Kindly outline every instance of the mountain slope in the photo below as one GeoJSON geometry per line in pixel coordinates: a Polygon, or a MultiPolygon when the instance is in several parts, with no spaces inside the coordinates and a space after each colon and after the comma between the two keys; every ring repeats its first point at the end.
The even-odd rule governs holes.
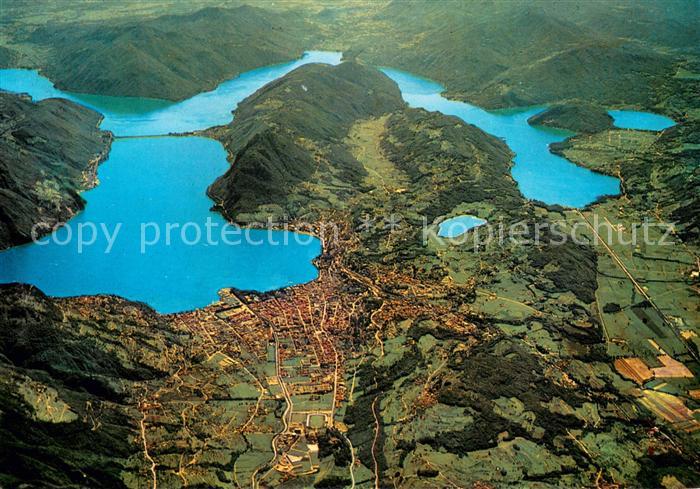
{"type": "Polygon", "coordinates": [[[675,63],[672,57],[655,52],[633,43],[607,42],[598,42],[557,52],[529,64],[517,66],[504,71],[482,86],[479,91],[473,90],[464,93],[479,105],[495,107],[531,105],[578,97],[605,105],[633,105],[651,107],[657,103],[655,85],[660,79],[672,77],[675,72],[675,63]]]}
{"type": "Polygon", "coordinates": [[[335,67],[319,65],[305,65],[260,90],[242,102],[236,110],[234,121],[227,126],[210,131],[212,135],[223,142],[229,152],[232,168],[209,188],[209,194],[228,214],[238,220],[237,213],[253,213],[266,204],[283,205],[283,213],[295,218],[309,199],[301,194],[294,204],[287,201],[289,194],[299,191],[301,185],[328,180],[338,180],[340,187],[336,196],[342,200],[345,192],[354,192],[361,185],[365,170],[342,144],[353,122],[359,119],[379,116],[404,107],[398,87],[389,79],[377,70],[354,63],[343,63],[335,67]]]}
{"type": "Polygon", "coordinates": [[[694,2],[678,2],[668,6],[650,1],[648,12],[643,5],[624,1],[613,4],[538,2],[435,2],[413,1],[409,10],[403,2],[390,2],[375,13],[362,18],[359,27],[354,24],[352,15],[337,23],[344,36],[338,43],[346,47],[348,54],[373,63],[407,70],[443,83],[450,96],[489,108],[495,108],[537,103],[551,103],[579,97],[603,104],[626,104],[652,107],[667,98],[667,94],[657,93],[658,85],[675,75],[677,63],[697,55],[698,32],[695,27],[700,19],[700,11],[694,2]]]}
{"type": "Polygon", "coordinates": [[[360,30],[351,42],[350,55],[382,65],[398,68],[420,74],[443,83],[449,91],[465,91],[482,86],[494,77],[511,67],[526,64],[558,51],[575,47],[594,38],[585,29],[552,18],[536,7],[524,9],[517,6],[511,9],[497,8],[495,12],[477,13],[466,4],[447,4],[420,2],[412,3],[413,9],[405,9],[400,2],[392,2],[376,17],[390,26],[384,33],[369,26],[370,37],[360,30]],[[388,43],[380,40],[386,36],[394,37],[394,42],[388,43]]]}
{"type": "Polygon", "coordinates": [[[613,3],[578,2],[493,2],[482,0],[443,2],[411,0],[409,9],[404,1],[386,1],[359,5],[354,3],[327,3],[320,6],[302,2],[280,6],[271,1],[233,8],[210,7],[191,13],[157,16],[163,9],[151,8],[140,20],[112,7],[95,8],[97,21],[77,23],[32,24],[32,16],[11,18],[7,47],[20,55],[0,52],[6,63],[40,67],[61,88],[82,92],[180,99],[214,87],[219,82],[244,71],[298,57],[305,48],[342,50],[347,58],[407,70],[443,83],[451,96],[492,108],[532,103],[552,103],[580,97],[599,103],[656,106],[671,96],[658,88],[674,75],[679,64],[698,58],[700,7],[694,2],[679,0],[668,2],[618,0],[613,3]]]}
{"type": "Polygon", "coordinates": [[[303,53],[308,30],[302,17],[293,13],[278,14],[254,7],[244,6],[233,9],[207,8],[191,14],[162,16],[142,21],[108,21],[95,24],[70,24],[46,25],[35,30],[27,39],[32,43],[50,49],[42,70],[59,88],[79,92],[126,96],[138,96],[178,100],[213,88],[222,81],[252,69],[297,58],[303,53]]]}
{"type": "MultiPolygon", "coordinates": [[[[96,128],[101,119],[99,114],[69,101],[58,99],[48,99],[35,103],[22,96],[0,92],[0,249],[31,240],[32,227],[40,222],[50,225],[67,220],[85,205],[78,192],[93,185],[96,177],[96,166],[107,156],[112,135],[96,128]]],[[[40,235],[49,229],[43,228],[40,235]]]]}

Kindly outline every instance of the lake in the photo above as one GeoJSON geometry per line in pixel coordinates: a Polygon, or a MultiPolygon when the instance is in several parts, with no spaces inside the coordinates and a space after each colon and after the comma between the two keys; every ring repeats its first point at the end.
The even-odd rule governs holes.
{"type": "Polygon", "coordinates": [[[628,110],[611,110],[607,112],[612,116],[614,125],[619,128],[641,130],[660,131],[673,126],[677,123],[671,119],[661,115],[651,113],[628,110]]]}
{"type": "MultiPolygon", "coordinates": [[[[38,244],[29,244],[0,252],[0,282],[18,281],[34,284],[50,295],[65,296],[107,293],[146,302],[160,312],[178,312],[204,306],[217,299],[217,290],[226,287],[264,291],[311,281],[318,275],[311,261],[321,252],[320,240],[293,232],[233,229],[218,213],[211,212],[212,201],[206,196],[206,187],[227,170],[226,152],[218,142],[202,137],[166,137],[167,133],[192,131],[230,122],[235,105],[264,85],[306,63],[339,64],[342,53],[312,51],[295,61],[247,72],[209,91],[180,102],[144,98],[89,95],[61,91],[35,70],[0,70],[0,89],[28,93],[36,100],[54,97],[70,99],[103,113],[101,128],[111,130],[118,136],[160,136],[153,138],[116,139],[107,161],[99,167],[99,186],[83,194],[88,203],[85,210],[38,244]],[[95,241],[79,250],[74,239],[67,245],[59,244],[79,231],[95,241]],[[219,244],[200,235],[212,231],[219,244]],[[179,224],[166,234],[167,225],[179,224]],[[200,241],[194,239],[199,228],[200,241]],[[155,240],[156,228],[161,239],[155,240]]],[[[469,104],[444,99],[441,84],[386,67],[383,71],[398,84],[409,105],[456,116],[505,141],[516,155],[512,175],[527,198],[569,207],[582,207],[605,195],[618,194],[619,180],[587,170],[549,152],[549,144],[565,139],[569,132],[530,126],[526,121],[543,107],[489,112],[469,104]]],[[[443,222],[447,233],[484,224],[472,216],[460,216],[443,222]]],[[[615,115],[617,124],[627,124],[629,114],[615,115]]],[[[652,130],[653,119],[636,117],[652,130]]]]}
{"type": "Polygon", "coordinates": [[[312,63],[339,64],[342,53],[311,51],[304,54],[300,60],[253,70],[221,84],[212,91],[201,93],[180,102],[134,97],[121,97],[79,94],[59,90],[47,79],[34,70],[12,69],[0,70],[0,88],[7,91],[28,93],[36,101],[48,98],[65,98],[76,102],[100,112],[104,117],[100,127],[111,131],[118,136],[159,135],[188,132],[229,123],[233,119],[232,112],[238,103],[266,84],[305,64],[312,63]]]}
{"type": "MultiPolygon", "coordinates": [[[[228,224],[221,215],[210,211],[213,202],[206,195],[206,188],[229,168],[225,151],[219,142],[205,138],[187,137],[115,139],[108,159],[98,169],[100,185],[82,194],[87,202],[86,209],[39,244],[32,243],[0,252],[0,282],[21,282],[34,284],[46,293],[55,296],[114,294],[133,300],[145,302],[161,313],[179,312],[205,306],[216,300],[218,290],[225,287],[265,291],[307,282],[316,278],[318,272],[311,261],[321,253],[321,240],[307,235],[281,231],[249,230],[227,226],[227,234],[222,236],[220,231],[228,224]],[[83,233],[83,242],[95,240],[78,251],[77,232],[83,233]],[[207,228],[219,240],[205,239],[207,228]],[[166,227],[171,224],[170,240],[166,240],[166,227]],[[195,240],[198,228],[201,239],[195,240]],[[156,240],[156,228],[161,238],[156,240]]],[[[267,83],[306,63],[319,62],[338,64],[341,53],[309,52],[297,61],[255,70],[223,83],[214,90],[177,103],[152,99],[75,94],[58,90],[48,80],[32,70],[0,70],[0,89],[28,93],[36,100],[54,97],[66,98],[93,108],[105,115],[100,127],[113,131],[118,136],[154,135],[201,129],[230,122],[233,110],[240,101],[267,83]]]]}
{"type": "Polygon", "coordinates": [[[34,284],[49,295],[66,296],[108,293],[145,302],[163,314],[206,306],[217,299],[217,290],[226,287],[264,291],[307,282],[318,277],[312,261],[321,251],[320,240],[307,235],[273,231],[269,240],[267,230],[245,230],[229,225],[228,234],[221,236],[227,223],[219,213],[209,211],[213,202],[205,194],[206,187],[228,169],[226,152],[218,141],[198,137],[162,137],[115,140],[108,159],[99,168],[100,185],[83,194],[88,203],[84,210],[53,235],[31,244],[15,247],[0,253],[0,282],[24,282],[34,284]],[[85,243],[96,236],[95,242],[78,249],[77,232],[82,226],[85,243]],[[167,223],[180,225],[166,234],[167,223]],[[111,249],[106,251],[118,225],[118,230],[111,249]],[[97,232],[90,228],[91,223],[98,225],[97,232]]]}
{"type": "Polygon", "coordinates": [[[454,217],[445,220],[440,223],[438,233],[438,237],[455,238],[465,233],[471,229],[481,226],[487,223],[486,220],[470,215],[462,215],[454,217]]]}
{"type": "Polygon", "coordinates": [[[399,70],[382,68],[383,72],[398,84],[407,103],[411,106],[455,116],[497,137],[502,138],[515,154],[512,176],[517,182],[521,193],[527,198],[550,204],[557,204],[568,207],[580,208],[594,202],[600,197],[619,194],[619,179],[588,170],[550,152],[548,147],[552,143],[562,141],[573,134],[567,131],[530,126],[527,121],[532,116],[542,111],[545,107],[540,107],[489,112],[470,104],[446,99],[440,94],[444,89],[440,84],[399,70]]]}

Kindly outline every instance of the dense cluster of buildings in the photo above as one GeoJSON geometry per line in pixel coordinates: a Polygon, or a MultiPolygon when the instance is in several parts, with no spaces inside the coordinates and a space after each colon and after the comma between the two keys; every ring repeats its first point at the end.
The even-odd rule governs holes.
{"type": "Polygon", "coordinates": [[[273,442],[273,450],[276,456],[273,465],[279,472],[296,475],[313,472],[318,469],[319,458],[316,434],[321,430],[334,425],[334,417],[337,407],[346,397],[343,362],[344,356],[342,345],[347,339],[353,309],[346,294],[338,293],[339,282],[324,274],[319,280],[294,288],[263,294],[226,289],[220,292],[220,301],[206,308],[176,315],[176,322],[199,337],[207,339],[209,356],[224,361],[240,362],[257,379],[265,397],[285,402],[284,429],[273,442]]]}

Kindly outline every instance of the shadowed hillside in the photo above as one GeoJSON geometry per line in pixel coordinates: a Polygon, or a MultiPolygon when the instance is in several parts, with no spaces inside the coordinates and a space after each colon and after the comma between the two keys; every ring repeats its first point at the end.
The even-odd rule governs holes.
{"type": "Polygon", "coordinates": [[[43,222],[50,225],[67,220],[84,207],[84,201],[78,193],[94,184],[96,176],[96,167],[106,157],[111,141],[111,135],[96,128],[102,117],[97,113],[69,101],[60,99],[48,99],[35,103],[26,97],[0,92],[0,249],[30,241],[32,228],[36,223],[43,222]]]}
{"type": "Polygon", "coordinates": [[[183,338],[166,329],[149,309],[117,300],[104,300],[104,308],[93,309],[94,316],[89,318],[81,308],[65,308],[30,285],[0,285],[0,319],[4,326],[0,334],[0,395],[4,407],[0,421],[0,486],[19,487],[25,482],[40,487],[124,487],[119,473],[127,467],[127,458],[139,449],[133,440],[137,433],[137,410],[130,397],[135,394],[134,383],[160,378],[167,373],[167,366],[157,359],[169,349],[177,351],[183,338]],[[116,322],[120,325],[120,338],[132,341],[116,342],[108,324],[116,322]],[[147,339],[139,331],[143,324],[142,317],[147,317],[151,325],[147,339]]]}

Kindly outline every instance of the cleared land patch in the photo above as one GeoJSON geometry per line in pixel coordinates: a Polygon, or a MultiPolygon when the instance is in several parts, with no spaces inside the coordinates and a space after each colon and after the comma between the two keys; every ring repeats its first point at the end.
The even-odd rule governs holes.
{"type": "Polygon", "coordinates": [[[382,189],[388,193],[400,193],[406,190],[408,183],[407,176],[392,164],[383,153],[380,147],[381,136],[385,133],[386,125],[389,116],[388,114],[381,117],[357,121],[350,129],[347,140],[353,155],[364,167],[367,172],[366,182],[375,188],[382,189]]]}

